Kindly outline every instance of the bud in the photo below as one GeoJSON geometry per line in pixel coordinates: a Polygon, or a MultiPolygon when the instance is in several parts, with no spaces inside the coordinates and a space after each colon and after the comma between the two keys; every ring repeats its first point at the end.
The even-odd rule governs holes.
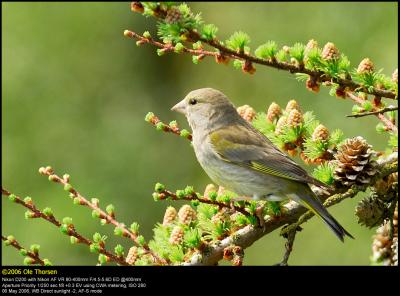
{"type": "Polygon", "coordinates": [[[242,64],[242,71],[245,73],[254,74],[256,71],[256,69],[253,65],[251,61],[247,60],[242,64]]]}
{"type": "Polygon", "coordinates": [[[318,81],[315,77],[311,76],[307,79],[306,83],[306,87],[307,89],[316,93],[318,93],[320,89],[320,85],[318,81]]]}
{"type": "Polygon", "coordinates": [[[131,5],[131,11],[139,13],[143,13],[144,12],[144,8],[142,4],[139,2],[132,2],[131,5]]]}

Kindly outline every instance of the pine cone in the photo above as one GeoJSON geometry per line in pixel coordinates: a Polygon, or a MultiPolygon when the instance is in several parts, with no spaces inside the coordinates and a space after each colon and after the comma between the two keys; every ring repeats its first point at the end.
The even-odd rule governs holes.
{"type": "Polygon", "coordinates": [[[196,220],[196,211],[193,209],[188,205],[183,205],[180,209],[178,213],[179,221],[180,223],[188,225],[192,222],[196,220]]]}
{"type": "Polygon", "coordinates": [[[168,23],[172,24],[173,23],[178,23],[180,20],[182,16],[181,12],[178,10],[180,9],[172,8],[168,10],[165,18],[165,22],[168,23]]]}
{"type": "Polygon", "coordinates": [[[371,147],[362,137],[354,137],[356,138],[347,139],[344,144],[341,145],[335,157],[337,166],[334,175],[335,182],[340,186],[340,184],[349,187],[354,184],[361,185],[369,183],[372,176],[374,176],[376,172],[375,165],[376,167],[376,162],[370,159],[373,154],[371,147]]]}
{"type": "Polygon", "coordinates": [[[271,123],[275,121],[273,120],[277,120],[282,113],[280,106],[274,102],[272,102],[269,107],[267,113],[267,118],[271,123]]]}
{"type": "Polygon", "coordinates": [[[175,208],[171,206],[169,206],[166,210],[164,216],[163,222],[163,226],[166,226],[174,222],[175,219],[177,215],[177,212],[175,208]]]}
{"type": "Polygon", "coordinates": [[[357,69],[357,73],[360,74],[370,73],[374,71],[374,65],[372,61],[368,58],[364,58],[360,63],[357,69]]]}
{"type": "Polygon", "coordinates": [[[392,246],[392,255],[393,253],[392,260],[393,264],[391,265],[398,266],[398,237],[396,237],[393,239],[392,246]]]}
{"type": "Polygon", "coordinates": [[[287,118],[286,116],[282,116],[282,118],[281,116],[277,122],[275,130],[275,134],[281,134],[284,128],[287,124],[287,118]]]}
{"type": "Polygon", "coordinates": [[[184,234],[184,230],[179,226],[175,226],[172,231],[171,234],[169,241],[169,243],[173,245],[177,245],[182,243],[184,234]]]}
{"type": "Polygon", "coordinates": [[[315,141],[319,140],[320,141],[327,141],[329,138],[329,131],[324,125],[320,124],[314,129],[312,136],[312,140],[315,141]]]}
{"type": "Polygon", "coordinates": [[[359,224],[364,225],[369,228],[375,227],[376,226],[382,224],[385,218],[385,210],[386,208],[384,202],[375,196],[370,196],[360,201],[356,207],[355,212],[359,219],[358,222],[359,224]]]}
{"type": "Polygon", "coordinates": [[[300,108],[300,107],[296,100],[292,99],[294,100],[290,100],[287,104],[285,110],[288,114],[289,113],[294,109],[299,110],[297,111],[301,111],[300,108]]]}
{"type": "Polygon", "coordinates": [[[395,69],[395,70],[392,75],[392,81],[396,83],[398,83],[398,69],[395,69]]]}
{"type": "Polygon", "coordinates": [[[374,263],[380,263],[387,266],[389,265],[393,265],[394,261],[393,262],[394,253],[392,249],[393,242],[390,238],[389,234],[390,226],[388,221],[385,221],[385,223],[377,229],[376,234],[373,238],[374,238],[372,245],[372,249],[373,253],[371,258],[374,263]]]}
{"type": "Polygon", "coordinates": [[[289,114],[287,120],[287,122],[288,126],[292,127],[296,127],[300,126],[303,122],[303,117],[301,113],[296,109],[292,109],[289,114]]]}
{"type": "Polygon", "coordinates": [[[131,265],[134,265],[138,257],[138,248],[135,246],[134,246],[130,248],[128,254],[126,258],[126,262],[131,265]]]}
{"type": "Polygon", "coordinates": [[[210,192],[217,192],[217,189],[215,185],[213,184],[209,184],[206,186],[203,196],[204,194],[204,197],[209,199],[209,196],[210,192]]]}
{"type": "Polygon", "coordinates": [[[381,197],[391,197],[388,193],[393,190],[394,190],[394,188],[398,183],[398,174],[397,172],[391,174],[386,177],[379,180],[374,184],[374,189],[377,194],[381,197]]]}
{"type": "Polygon", "coordinates": [[[244,105],[237,108],[237,111],[241,117],[245,119],[246,121],[250,122],[255,118],[256,114],[256,112],[251,106],[247,105],[244,105]]]}
{"type": "Polygon", "coordinates": [[[329,42],[327,43],[326,43],[322,51],[322,55],[321,53],[322,59],[323,59],[327,61],[335,60],[339,59],[340,55],[339,51],[333,43],[329,42]]]}

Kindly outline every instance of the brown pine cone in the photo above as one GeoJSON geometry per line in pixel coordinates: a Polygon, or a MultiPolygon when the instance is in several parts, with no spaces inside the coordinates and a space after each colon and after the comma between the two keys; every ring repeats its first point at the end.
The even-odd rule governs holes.
{"type": "Polygon", "coordinates": [[[385,218],[385,209],[386,211],[385,203],[375,196],[367,197],[360,201],[356,207],[355,212],[359,219],[358,222],[359,224],[364,225],[369,228],[375,227],[376,226],[382,224],[385,218]]]}
{"type": "Polygon", "coordinates": [[[175,208],[171,206],[169,206],[166,210],[164,216],[163,222],[163,226],[166,226],[174,222],[175,219],[177,215],[177,212],[175,208]]]}
{"type": "Polygon", "coordinates": [[[374,184],[374,189],[377,194],[382,197],[388,195],[389,191],[395,190],[395,187],[398,183],[398,174],[397,172],[391,174],[386,177],[379,180],[374,184]]]}
{"type": "Polygon", "coordinates": [[[239,106],[237,109],[237,111],[241,117],[245,119],[246,121],[250,122],[255,118],[256,114],[256,112],[251,106],[247,105],[242,105],[244,106],[239,106]]]}
{"type": "Polygon", "coordinates": [[[177,245],[182,243],[184,234],[184,230],[179,226],[175,226],[172,231],[170,236],[169,243],[173,245],[177,245]]]}
{"type": "Polygon", "coordinates": [[[267,113],[267,120],[272,123],[273,122],[276,120],[278,120],[279,117],[282,113],[280,106],[277,103],[273,102],[272,102],[269,107],[267,113]]]}
{"type": "Polygon", "coordinates": [[[196,211],[193,209],[188,205],[183,205],[179,210],[178,214],[179,222],[183,224],[189,225],[192,222],[196,220],[196,211]]]}
{"type": "Polygon", "coordinates": [[[348,139],[340,146],[336,155],[335,156],[335,161],[337,166],[335,170],[334,177],[337,186],[343,185],[348,188],[354,184],[361,185],[369,183],[371,179],[376,173],[376,162],[370,159],[373,153],[369,144],[361,137],[356,137],[354,138],[348,139]]]}
{"type": "Polygon", "coordinates": [[[360,63],[357,69],[357,73],[360,74],[370,73],[374,71],[374,65],[372,61],[368,58],[364,58],[360,63]]]}
{"type": "Polygon", "coordinates": [[[322,59],[323,59],[327,61],[335,60],[339,59],[340,55],[339,51],[333,43],[329,42],[327,43],[326,43],[322,51],[322,55],[321,53],[322,59]]]}
{"type": "Polygon", "coordinates": [[[390,239],[390,223],[386,220],[385,223],[377,229],[376,234],[373,238],[372,249],[373,253],[371,258],[374,263],[376,263],[388,266],[394,264],[394,260],[395,254],[392,248],[393,244],[393,240],[390,239]]]}

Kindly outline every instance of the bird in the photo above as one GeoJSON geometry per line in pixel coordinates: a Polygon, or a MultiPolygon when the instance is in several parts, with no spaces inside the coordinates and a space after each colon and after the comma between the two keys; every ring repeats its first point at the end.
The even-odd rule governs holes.
{"type": "Polygon", "coordinates": [[[345,235],[353,238],[326,209],[311,189],[310,184],[326,190],[327,185],[309,175],[306,171],[288,156],[276,147],[268,138],[240,116],[235,107],[221,91],[211,88],[201,88],[189,92],[181,101],[171,108],[171,110],[184,114],[192,130],[192,143],[197,160],[209,177],[217,184],[241,196],[253,198],[255,200],[280,201],[290,199],[305,207],[321,218],[339,239],[343,242],[345,235]]]}

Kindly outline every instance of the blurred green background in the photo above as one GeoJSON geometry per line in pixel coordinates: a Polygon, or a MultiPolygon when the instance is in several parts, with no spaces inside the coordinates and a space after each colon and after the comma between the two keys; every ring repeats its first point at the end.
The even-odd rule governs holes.
{"type": "MultiPolygon", "coordinates": [[[[203,87],[214,87],[224,92],[237,105],[250,104],[259,111],[265,110],[272,100],[284,106],[289,99],[296,98],[304,110],[312,110],[329,129],[341,128],[347,137],[361,135],[377,149],[384,149],[388,137],[375,133],[376,118],[345,119],[353,103],[329,96],[327,89],[322,88],[319,94],[311,93],[289,73],[258,66],[255,76],[244,74],[230,66],[218,65],[210,58],[194,66],[190,56],[169,54],[159,58],[151,46],[136,47],[134,41],[123,37],[123,29],[129,29],[141,32],[148,30],[155,36],[155,20],[130,12],[130,3],[2,3],[2,183],[5,188],[21,196],[31,195],[39,208],[50,206],[57,217],[71,216],[78,230],[89,237],[96,231],[109,236],[107,246],[112,247],[118,242],[129,248],[129,241],[114,237],[112,226],[100,226],[88,209],[73,204],[61,187],[48,181],[37,173],[39,166],[50,165],[60,174],[70,173],[72,184],[87,198],[98,197],[103,207],[111,202],[115,205],[117,218],[128,225],[137,220],[146,239],[151,238],[153,225],[161,220],[168,202],[154,202],[151,195],[155,183],[160,181],[173,190],[192,184],[200,192],[210,181],[198,164],[188,142],[176,136],[158,132],[143,119],[146,113],[151,110],[166,122],[177,119],[181,126],[188,127],[184,117],[168,110],[190,90],[203,87]]],[[[331,40],[348,56],[354,67],[365,57],[371,58],[378,69],[383,68],[386,74],[392,73],[398,62],[397,3],[200,3],[190,3],[194,12],[201,12],[206,22],[219,26],[218,36],[225,40],[236,30],[243,30],[251,36],[253,48],[268,40],[274,40],[281,46],[315,39],[322,45],[331,40]]],[[[342,244],[319,219],[312,219],[297,238],[289,264],[296,265],[369,265],[371,238],[374,232],[358,225],[353,212],[359,196],[332,208],[331,212],[356,238],[342,244]]],[[[83,245],[74,246],[53,225],[41,220],[25,220],[23,208],[2,199],[2,235],[12,234],[25,246],[39,242],[42,255],[58,265],[95,265],[97,258],[83,245]]],[[[284,241],[276,230],[246,250],[245,265],[271,265],[281,260],[284,250],[284,241]]],[[[22,258],[14,249],[2,247],[2,264],[22,264],[22,258]]]]}

